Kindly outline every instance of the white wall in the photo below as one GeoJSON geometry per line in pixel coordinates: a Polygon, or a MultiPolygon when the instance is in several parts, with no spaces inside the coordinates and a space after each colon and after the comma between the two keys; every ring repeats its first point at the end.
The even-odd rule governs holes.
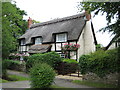
{"type": "Polygon", "coordinates": [[[84,29],[84,33],[85,45],[85,54],[89,54],[90,52],[94,52],[95,50],[95,46],[94,41],[93,34],[91,26],[91,21],[88,21],[87,20],[86,25],[84,29]]]}
{"type": "Polygon", "coordinates": [[[78,50],[78,59],[81,55],[88,54],[95,51],[95,47],[93,35],[91,27],[91,21],[87,21],[85,26],[83,30],[77,43],[80,44],[80,48],[78,50]]]}

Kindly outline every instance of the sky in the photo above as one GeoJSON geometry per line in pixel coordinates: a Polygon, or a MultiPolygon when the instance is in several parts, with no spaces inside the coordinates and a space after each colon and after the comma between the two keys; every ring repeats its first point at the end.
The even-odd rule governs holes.
{"type": "MultiPolygon", "coordinates": [[[[16,3],[17,7],[18,7],[22,10],[24,10],[27,14],[27,16],[24,16],[24,19],[28,20],[27,19],[30,17],[35,20],[37,21],[44,22],[54,19],[59,18],[70,16],[77,14],[81,13],[80,12],[77,7],[78,3],[79,2],[82,0],[13,0],[17,2],[16,3]]],[[[98,43],[104,45],[102,46],[107,46],[110,41],[111,40],[113,36],[110,35],[112,34],[105,32],[107,33],[98,32],[98,30],[106,26],[107,21],[106,20],[105,15],[103,16],[100,14],[96,16],[93,19],[94,13],[91,13],[92,17],[92,20],[96,35],[96,36],[98,43]]]]}

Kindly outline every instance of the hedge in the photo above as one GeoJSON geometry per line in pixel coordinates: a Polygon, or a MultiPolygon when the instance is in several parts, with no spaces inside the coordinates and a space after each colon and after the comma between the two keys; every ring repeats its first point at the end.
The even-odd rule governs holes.
{"type": "Polygon", "coordinates": [[[57,69],[58,74],[66,75],[67,74],[75,73],[78,69],[78,62],[76,60],[72,59],[63,59],[63,61],[61,62],[59,62],[57,69]]]}
{"type": "Polygon", "coordinates": [[[5,61],[7,68],[8,69],[20,71],[25,71],[25,63],[20,63],[20,61],[18,61],[6,59],[5,61]]]}
{"type": "Polygon", "coordinates": [[[96,74],[100,77],[106,76],[107,74],[117,72],[118,68],[117,63],[117,51],[115,48],[114,50],[102,51],[104,50],[99,50],[95,52],[90,54],[91,55],[82,55],[79,60],[80,68],[80,72],[83,74],[87,74],[85,73],[91,72],[96,74]]]}
{"type": "Polygon", "coordinates": [[[49,53],[41,54],[35,54],[31,56],[29,56],[27,61],[26,64],[26,68],[28,72],[29,70],[29,69],[37,63],[46,63],[51,66],[55,69],[58,65],[58,62],[61,62],[62,59],[58,53],[52,52],[47,52],[49,53]]]}

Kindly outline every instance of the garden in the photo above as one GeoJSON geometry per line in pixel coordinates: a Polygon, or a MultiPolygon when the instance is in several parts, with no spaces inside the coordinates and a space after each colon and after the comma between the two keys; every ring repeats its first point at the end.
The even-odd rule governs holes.
{"type": "MultiPolygon", "coordinates": [[[[6,79],[11,81],[15,81],[15,78],[13,79],[14,76],[7,75],[6,70],[7,69],[15,70],[19,71],[23,71],[29,74],[30,75],[31,87],[34,88],[45,88],[51,86],[52,83],[56,75],[65,75],[69,74],[74,73],[79,69],[81,73],[84,77],[82,82],[97,82],[105,81],[101,83],[111,84],[107,86],[113,85],[111,86],[117,87],[117,83],[118,83],[117,79],[109,81],[109,79],[107,76],[111,74],[117,73],[118,67],[117,56],[117,49],[112,49],[114,50],[103,51],[105,50],[99,50],[95,52],[88,55],[83,55],[79,58],[79,62],[76,61],[72,59],[62,58],[61,58],[59,54],[55,52],[50,52],[42,54],[34,54],[30,56],[27,56],[23,57],[25,61],[23,62],[18,61],[16,58],[21,58],[17,56],[10,56],[10,59],[6,59],[2,62],[3,66],[2,81],[6,83],[6,79]],[[93,76],[94,77],[92,77],[89,76],[93,76]],[[108,79],[108,83],[107,81],[108,79]],[[12,59],[14,60],[11,60],[12,59]],[[97,81],[96,80],[97,78],[97,81]]],[[[16,78],[23,78],[22,80],[28,80],[28,78],[18,77],[16,78]]],[[[72,81],[75,83],[79,83],[82,81],[72,81]]],[[[21,79],[16,79],[16,80],[20,81],[21,79]]],[[[117,75],[119,74],[115,74],[117,75]]]]}
{"type": "Polygon", "coordinates": [[[45,88],[51,86],[51,84],[52,84],[55,77],[55,76],[59,74],[64,75],[76,72],[76,71],[78,67],[78,62],[72,59],[65,59],[61,58],[59,54],[54,52],[47,52],[49,53],[39,54],[34,54],[30,56],[23,56],[23,57],[25,61],[22,61],[22,62],[17,59],[20,59],[21,55],[10,55],[9,59],[5,59],[2,63],[3,65],[3,69],[2,67],[3,71],[2,76],[3,82],[5,81],[3,80],[14,81],[16,80],[12,80],[11,76],[9,75],[7,75],[7,71],[6,71],[7,69],[11,70],[22,71],[28,73],[30,75],[31,87],[34,88],[45,88]]]}

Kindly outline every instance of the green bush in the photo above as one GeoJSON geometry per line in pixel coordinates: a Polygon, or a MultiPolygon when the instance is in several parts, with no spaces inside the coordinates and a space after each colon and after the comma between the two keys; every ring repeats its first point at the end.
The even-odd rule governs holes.
{"type": "Polygon", "coordinates": [[[58,74],[67,75],[65,74],[75,73],[78,69],[78,62],[76,60],[72,59],[63,59],[63,61],[59,63],[58,68],[57,66],[57,70],[58,74]]]}
{"type": "Polygon", "coordinates": [[[117,71],[117,65],[116,67],[117,61],[116,57],[117,53],[117,50],[109,50],[107,51],[99,50],[95,52],[90,54],[91,55],[85,55],[81,56],[79,60],[80,70],[81,73],[84,74],[88,72],[91,72],[96,74],[100,77],[102,77],[110,73],[118,72],[117,71]]]}
{"type": "MultiPolygon", "coordinates": [[[[8,64],[6,59],[3,60],[1,60],[0,63],[2,63],[2,78],[6,78],[7,76],[7,69],[9,66],[9,62],[8,64]]],[[[1,75],[0,74],[0,76],[1,76],[1,75]]]]}
{"type": "Polygon", "coordinates": [[[30,69],[30,75],[31,87],[34,88],[45,88],[49,87],[52,83],[55,77],[55,73],[51,66],[47,65],[49,64],[43,63],[41,64],[39,63],[37,64],[30,69]]]}
{"type": "Polygon", "coordinates": [[[72,59],[63,59],[63,62],[69,63],[73,63],[78,64],[78,62],[76,60],[72,59]]]}
{"type": "Polygon", "coordinates": [[[82,55],[79,60],[80,73],[81,72],[83,74],[87,73],[89,70],[89,69],[90,65],[89,67],[90,61],[88,60],[90,57],[90,55],[82,55]]]}
{"type": "Polygon", "coordinates": [[[25,66],[25,63],[20,63],[20,61],[18,61],[6,59],[5,62],[7,64],[7,68],[12,70],[23,71],[25,70],[23,70],[25,66]]]}
{"type": "Polygon", "coordinates": [[[27,71],[29,71],[29,69],[34,65],[32,64],[39,63],[46,63],[51,66],[55,69],[58,65],[58,63],[62,60],[59,54],[54,52],[47,52],[49,53],[41,54],[35,54],[31,56],[29,56],[26,64],[27,71]]]}

